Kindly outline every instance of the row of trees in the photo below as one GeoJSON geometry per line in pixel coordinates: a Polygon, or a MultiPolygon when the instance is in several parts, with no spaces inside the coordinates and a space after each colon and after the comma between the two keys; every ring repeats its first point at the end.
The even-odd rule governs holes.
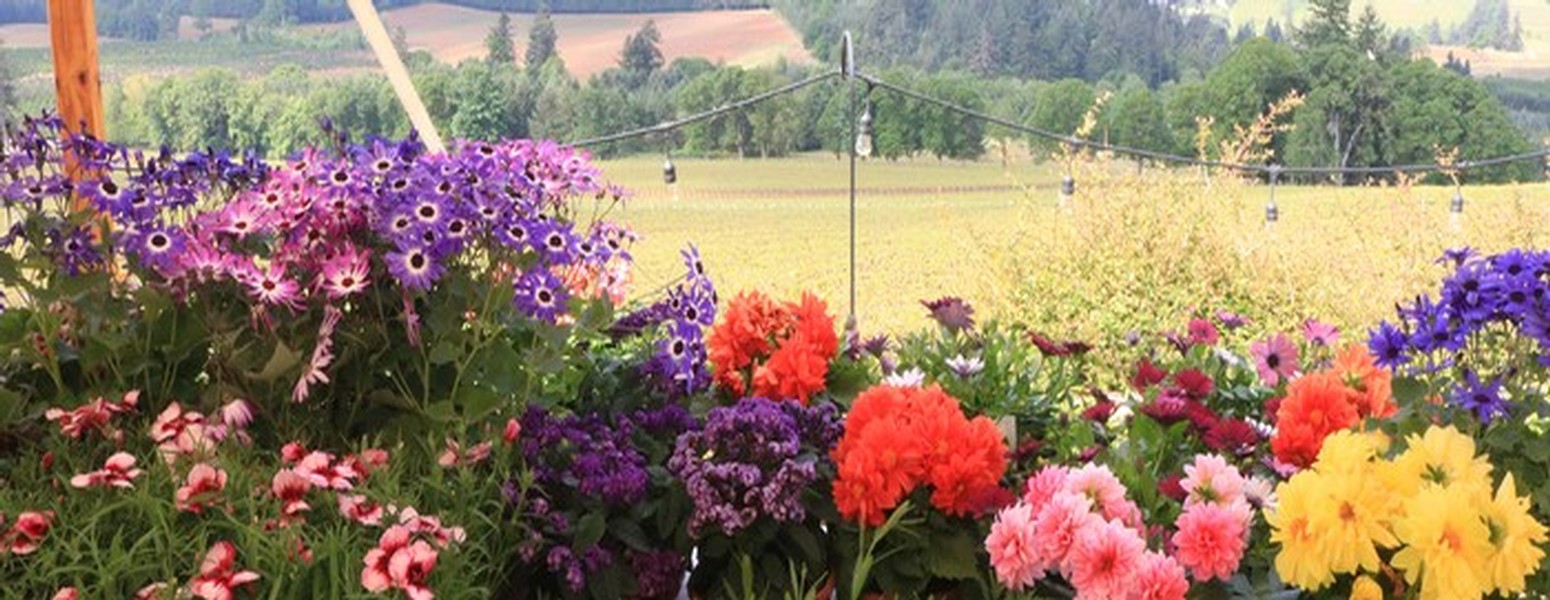
{"type": "Polygon", "coordinates": [[[1182,17],[1167,3],[1148,0],[898,0],[778,0],[775,5],[803,34],[808,47],[818,56],[832,56],[844,30],[856,32],[858,60],[869,66],[912,65],[930,70],[949,69],[967,70],[983,76],[1005,76],[1051,80],[1072,77],[1094,81],[1120,73],[1131,73],[1154,85],[1209,71],[1232,46],[1226,31],[1206,16],[1182,17]]]}
{"type": "MultiPolygon", "coordinates": [[[[346,20],[351,17],[345,0],[95,0],[99,32],[104,35],[144,41],[174,36],[180,17],[189,16],[202,21],[211,18],[229,18],[250,21],[255,25],[270,26],[346,20]]],[[[629,13],[766,8],[768,0],[435,0],[440,2],[480,9],[530,13],[542,10],[571,13],[629,13]]],[[[41,23],[47,20],[47,0],[0,0],[0,23],[41,23]]],[[[381,9],[417,4],[426,0],[374,0],[374,5],[381,9]]]]}
{"type": "MultiPolygon", "coordinates": [[[[1466,159],[1528,151],[1532,147],[1497,100],[1480,83],[1399,51],[1380,21],[1371,12],[1352,20],[1347,0],[1315,0],[1315,17],[1295,34],[1296,46],[1258,37],[1243,42],[1205,76],[1155,87],[1136,73],[1111,74],[1094,83],[1073,77],[1050,82],[1010,77],[986,77],[964,70],[926,72],[898,66],[877,72],[888,80],[964,106],[1058,133],[1074,132],[1100,97],[1105,97],[1094,136],[1118,144],[1188,155],[1196,154],[1199,116],[1212,120],[1205,147],[1212,148],[1258,118],[1268,105],[1298,91],[1306,102],[1289,116],[1296,128],[1273,139],[1274,160],[1296,166],[1380,166],[1432,162],[1440,149],[1458,147],[1466,159]]],[[[511,45],[509,24],[491,29],[487,59],[448,67],[423,54],[410,55],[412,75],[436,122],[451,136],[483,139],[524,136],[576,140],[638,128],[721,105],[810,75],[813,70],[785,64],[756,69],[720,66],[695,58],[663,64],[657,28],[649,23],[623,44],[617,67],[581,83],[570,76],[556,53],[553,28],[534,27],[526,56],[519,62],[511,45]]],[[[247,83],[226,71],[209,71],[190,78],[161,80],[133,79],[110,90],[110,129],[125,142],[183,147],[250,147],[275,156],[291,152],[320,135],[315,119],[325,116],[352,134],[402,135],[408,127],[386,82],[371,75],[317,82],[292,66],[247,83]]],[[[850,145],[853,115],[845,87],[822,84],[708,121],[671,135],[630,141],[599,149],[606,153],[659,152],[668,147],[706,154],[765,157],[820,149],[842,154],[850,145]]],[[[989,140],[1050,145],[878,89],[872,93],[875,154],[887,159],[918,155],[965,160],[983,154],[989,140]]],[[[1531,179],[1539,173],[1533,165],[1516,165],[1471,175],[1493,179],[1531,179]]]]}

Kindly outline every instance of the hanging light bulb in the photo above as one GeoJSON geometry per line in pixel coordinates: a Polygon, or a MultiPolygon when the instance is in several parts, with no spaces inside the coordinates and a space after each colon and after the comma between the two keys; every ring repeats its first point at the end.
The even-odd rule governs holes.
{"type": "Polygon", "coordinates": [[[1465,201],[1461,188],[1456,187],[1454,195],[1450,203],[1449,225],[1451,230],[1456,233],[1462,231],[1462,219],[1465,201]]]}
{"type": "Polygon", "coordinates": [[[669,154],[667,154],[663,166],[663,179],[665,184],[672,185],[677,183],[677,176],[676,167],[669,154]]]}
{"type": "Polygon", "coordinates": [[[873,140],[873,118],[870,101],[868,101],[859,120],[857,136],[855,142],[855,151],[856,155],[864,158],[870,157],[873,152],[874,147],[873,140]]]}
{"type": "Polygon", "coordinates": [[[1069,173],[1064,175],[1061,184],[1059,199],[1059,207],[1063,208],[1067,206],[1074,196],[1076,189],[1074,177],[1069,173]]]}
{"type": "Polygon", "coordinates": [[[1265,211],[1265,222],[1267,229],[1272,229],[1279,220],[1280,212],[1276,200],[1276,196],[1277,186],[1281,168],[1279,164],[1271,164],[1269,170],[1269,199],[1265,211]]]}

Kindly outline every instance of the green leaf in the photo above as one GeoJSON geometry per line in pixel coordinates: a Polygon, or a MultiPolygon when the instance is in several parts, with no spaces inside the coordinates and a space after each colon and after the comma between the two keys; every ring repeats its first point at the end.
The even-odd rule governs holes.
{"type": "Polygon", "coordinates": [[[602,538],[606,531],[606,521],[603,515],[599,513],[589,513],[580,519],[575,526],[575,538],[573,543],[572,550],[578,553],[595,546],[602,538]]]}
{"type": "Polygon", "coordinates": [[[823,553],[817,537],[807,527],[796,525],[785,529],[788,536],[801,552],[804,562],[813,563],[820,563],[823,559],[823,553]]]}
{"type": "Polygon", "coordinates": [[[1428,391],[1427,386],[1415,378],[1405,377],[1395,377],[1392,382],[1392,392],[1397,404],[1404,405],[1418,403],[1423,401],[1428,391]]]}
{"type": "Polygon", "coordinates": [[[253,377],[256,381],[271,382],[288,373],[300,365],[302,355],[286,346],[283,341],[276,340],[274,349],[270,357],[261,371],[253,377]]]}
{"type": "Polygon", "coordinates": [[[483,386],[475,385],[467,385],[460,389],[456,402],[461,406],[464,417],[467,421],[476,422],[487,417],[500,407],[501,401],[501,396],[483,386]]]}
{"type": "Polygon", "coordinates": [[[445,338],[440,340],[432,347],[429,355],[429,359],[433,365],[442,365],[451,363],[463,357],[464,353],[463,344],[458,340],[445,338]]]}
{"type": "Polygon", "coordinates": [[[451,401],[444,400],[432,403],[426,407],[424,412],[425,416],[435,421],[442,422],[452,422],[456,420],[457,416],[455,407],[451,401]]]}
{"type": "Polygon", "coordinates": [[[650,541],[642,528],[633,519],[621,518],[610,522],[608,529],[614,537],[632,549],[645,552],[653,549],[650,541]]]}
{"type": "Polygon", "coordinates": [[[957,580],[973,579],[978,576],[977,566],[978,544],[964,531],[946,534],[938,533],[933,535],[931,545],[924,558],[931,575],[942,579],[957,580]]]}

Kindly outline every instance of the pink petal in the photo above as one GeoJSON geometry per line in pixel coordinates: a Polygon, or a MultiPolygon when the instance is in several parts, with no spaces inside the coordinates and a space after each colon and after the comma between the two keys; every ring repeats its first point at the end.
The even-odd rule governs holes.
{"type": "Polygon", "coordinates": [[[200,568],[200,574],[205,576],[217,574],[223,574],[230,571],[235,559],[236,553],[234,546],[229,541],[220,541],[213,545],[208,552],[200,568]]]}
{"type": "MultiPolygon", "coordinates": [[[[387,572],[379,568],[375,568],[368,566],[361,572],[361,584],[367,591],[374,592],[382,592],[391,588],[392,584],[391,580],[387,572]]],[[[368,559],[372,556],[368,553],[368,559]]],[[[380,552],[375,550],[372,552],[380,552]]]]}

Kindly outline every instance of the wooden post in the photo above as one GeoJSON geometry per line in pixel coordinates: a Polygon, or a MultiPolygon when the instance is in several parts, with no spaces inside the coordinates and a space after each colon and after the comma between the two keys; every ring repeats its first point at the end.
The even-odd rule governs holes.
{"type": "Polygon", "coordinates": [[[95,25],[93,0],[48,0],[48,10],[55,75],[58,110],[68,131],[75,133],[88,133],[99,138],[105,137],[104,114],[99,71],[98,42],[95,25]]]}

